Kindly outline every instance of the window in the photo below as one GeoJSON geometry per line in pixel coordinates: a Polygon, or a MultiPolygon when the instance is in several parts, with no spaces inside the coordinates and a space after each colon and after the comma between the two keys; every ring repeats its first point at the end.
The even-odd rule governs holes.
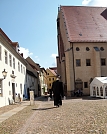
{"type": "Polygon", "coordinates": [[[91,66],[91,60],[90,59],[86,59],[86,66],[91,66]]]}
{"type": "Polygon", "coordinates": [[[20,63],[18,61],[18,70],[20,73],[20,63]]]}
{"type": "Polygon", "coordinates": [[[20,92],[22,95],[22,84],[20,84],[20,92]]]}
{"type": "Polygon", "coordinates": [[[12,74],[14,74],[14,71],[12,69],[12,74]]]}
{"type": "Polygon", "coordinates": [[[9,53],[9,64],[11,68],[12,66],[12,57],[9,53]]]}
{"type": "Polygon", "coordinates": [[[48,74],[49,76],[49,73],[48,74]]]}
{"type": "Polygon", "coordinates": [[[76,51],[79,51],[80,50],[79,47],[76,47],[76,51]]]}
{"type": "Polygon", "coordinates": [[[51,78],[49,78],[49,81],[51,81],[51,78]]]}
{"type": "Polygon", "coordinates": [[[81,66],[81,60],[80,59],[76,59],[76,64],[77,68],[79,66],[81,66]]]}
{"type": "Polygon", "coordinates": [[[21,66],[21,74],[22,72],[22,64],[21,66]]]}
{"type": "Polygon", "coordinates": [[[88,82],[84,82],[84,88],[88,88],[88,82]]]}
{"type": "Polygon", "coordinates": [[[34,86],[34,82],[32,82],[32,86],[34,86]]]}
{"type": "Polygon", "coordinates": [[[15,70],[15,58],[13,58],[13,67],[15,70]]]}
{"type": "Polygon", "coordinates": [[[5,51],[5,64],[8,64],[8,60],[7,51],[5,51]]]}
{"type": "Polygon", "coordinates": [[[94,47],[95,52],[96,51],[100,51],[98,47],[94,47]]]}
{"type": "Polygon", "coordinates": [[[53,80],[54,82],[54,77],[53,80]]]}
{"type": "Polygon", "coordinates": [[[25,75],[25,67],[23,67],[23,72],[25,75]]]}
{"type": "Polygon", "coordinates": [[[102,47],[99,48],[101,49],[99,50],[104,51],[104,48],[102,47]]]}
{"type": "Polygon", "coordinates": [[[49,84],[50,86],[51,88],[51,83],[49,84]]]}
{"type": "Polygon", "coordinates": [[[106,60],[107,59],[103,58],[101,60],[101,65],[104,66],[106,65],[106,60]]]}
{"type": "Polygon", "coordinates": [[[0,78],[0,97],[4,96],[3,95],[3,94],[2,91],[3,93],[2,88],[2,80],[0,78]]]}
{"type": "Polygon", "coordinates": [[[89,47],[86,47],[86,51],[89,51],[90,50],[89,47]]]}
{"type": "Polygon", "coordinates": [[[2,50],[1,49],[2,49],[0,45],[0,60],[1,60],[2,50]]]}

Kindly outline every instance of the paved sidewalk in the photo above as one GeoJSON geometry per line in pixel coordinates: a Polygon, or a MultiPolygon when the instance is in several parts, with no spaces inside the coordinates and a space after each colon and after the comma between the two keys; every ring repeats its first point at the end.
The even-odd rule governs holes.
{"type": "Polygon", "coordinates": [[[29,105],[30,105],[30,101],[24,101],[20,104],[21,105],[11,110],[9,110],[9,111],[4,113],[0,115],[0,123],[1,123],[10,117],[23,109],[29,105]]]}
{"type": "MultiPolygon", "coordinates": [[[[22,101],[21,104],[15,104],[17,105],[16,108],[14,108],[8,111],[9,112],[4,112],[4,113],[0,115],[0,123],[1,123],[13,115],[20,111],[26,107],[30,105],[30,101],[22,101]]],[[[42,96],[35,98],[35,101],[47,101],[47,97],[43,96],[42,96]]]]}

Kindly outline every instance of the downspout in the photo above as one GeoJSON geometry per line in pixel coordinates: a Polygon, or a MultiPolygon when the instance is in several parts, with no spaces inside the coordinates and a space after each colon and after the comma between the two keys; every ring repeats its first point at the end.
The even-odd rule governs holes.
{"type": "Polygon", "coordinates": [[[73,67],[74,79],[74,91],[76,89],[75,82],[75,73],[74,60],[74,53],[73,46],[73,42],[72,45],[72,49],[73,61],[73,67]]]}

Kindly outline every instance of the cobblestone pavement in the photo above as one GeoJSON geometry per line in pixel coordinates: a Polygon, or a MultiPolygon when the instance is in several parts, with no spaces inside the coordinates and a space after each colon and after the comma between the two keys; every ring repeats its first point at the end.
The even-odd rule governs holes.
{"type": "Polygon", "coordinates": [[[45,101],[36,101],[34,102],[40,104],[38,108],[31,110],[34,110],[34,112],[31,117],[27,119],[25,124],[15,133],[18,134],[107,134],[107,100],[105,99],[99,99],[95,100],[87,99],[73,99],[63,100],[63,104],[61,107],[57,108],[56,109],[53,105],[53,101],[50,101],[48,102],[45,97],[45,101]]]}

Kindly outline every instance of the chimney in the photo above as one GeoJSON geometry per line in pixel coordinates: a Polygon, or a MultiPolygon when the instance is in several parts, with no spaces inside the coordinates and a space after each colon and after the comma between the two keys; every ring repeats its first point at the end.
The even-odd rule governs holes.
{"type": "Polygon", "coordinates": [[[23,57],[23,53],[19,54],[23,57]]]}

